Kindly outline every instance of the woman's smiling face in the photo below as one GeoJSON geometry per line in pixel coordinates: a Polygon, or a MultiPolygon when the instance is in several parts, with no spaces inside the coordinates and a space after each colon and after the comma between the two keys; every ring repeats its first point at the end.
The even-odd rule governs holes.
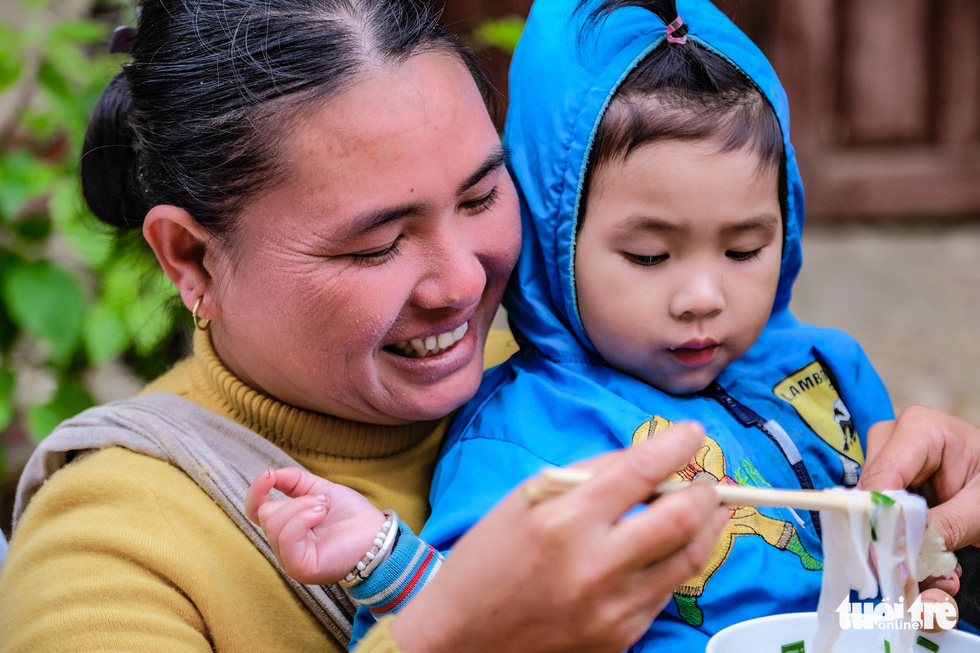
{"type": "Polygon", "coordinates": [[[239,217],[230,246],[209,257],[217,310],[210,327],[215,348],[226,365],[252,387],[295,406],[352,420],[383,424],[440,418],[474,395],[481,380],[485,339],[519,249],[520,225],[516,191],[507,171],[501,143],[471,75],[456,56],[429,51],[392,66],[381,66],[346,92],[301,115],[282,148],[291,172],[285,182],[250,204],[239,217]]]}

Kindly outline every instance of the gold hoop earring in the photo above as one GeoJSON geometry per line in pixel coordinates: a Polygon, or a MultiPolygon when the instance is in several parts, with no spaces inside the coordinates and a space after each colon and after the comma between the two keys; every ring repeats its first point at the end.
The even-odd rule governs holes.
{"type": "Polygon", "coordinates": [[[199,308],[203,300],[203,297],[199,297],[195,303],[192,312],[192,317],[196,328],[202,331],[206,331],[209,327],[210,319],[204,318],[199,318],[197,314],[199,308]]]}

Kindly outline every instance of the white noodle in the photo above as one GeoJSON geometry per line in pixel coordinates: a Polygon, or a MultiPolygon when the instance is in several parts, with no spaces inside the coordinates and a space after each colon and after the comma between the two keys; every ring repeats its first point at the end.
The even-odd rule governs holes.
{"type": "MultiPolygon", "coordinates": [[[[912,651],[917,631],[913,628],[908,609],[917,598],[919,581],[931,575],[944,575],[951,572],[956,563],[955,556],[945,551],[940,538],[937,546],[935,533],[930,529],[926,538],[927,506],[922,497],[903,491],[882,492],[895,503],[889,505],[887,500],[875,501],[871,492],[835,489],[847,503],[847,511],[821,511],[824,564],[821,592],[818,608],[818,626],[814,644],[815,653],[829,653],[841,630],[838,606],[848,606],[850,590],[855,590],[860,599],[874,599],[881,591],[882,603],[899,607],[888,621],[890,628],[876,629],[880,641],[888,639],[892,653],[912,651]],[[870,561],[874,560],[878,572],[877,577],[870,561]]],[[[852,615],[852,620],[859,620],[861,615],[852,615]]]]}

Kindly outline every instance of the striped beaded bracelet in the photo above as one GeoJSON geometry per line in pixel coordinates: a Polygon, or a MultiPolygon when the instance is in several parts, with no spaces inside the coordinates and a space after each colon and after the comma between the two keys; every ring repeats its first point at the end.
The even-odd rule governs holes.
{"type": "Polygon", "coordinates": [[[372,547],[345,578],[340,581],[340,585],[347,588],[353,587],[364,581],[378,565],[382,563],[390,554],[394,546],[399,530],[399,521],[396,511],[389,509],[385,509],[381,511],[385,515],[386,520],[374,540],[372,547]]]}

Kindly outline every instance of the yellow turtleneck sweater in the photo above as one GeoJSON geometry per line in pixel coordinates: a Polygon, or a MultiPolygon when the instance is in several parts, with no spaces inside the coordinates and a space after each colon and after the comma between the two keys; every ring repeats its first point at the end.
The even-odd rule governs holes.
{"type": "MultiPolygon", "coordinates": [[[[188,476],[170,464],[116,447],[90,454],[57,472],[39,491],[20,520],[0,577],[0,652],[117,651],[180,653],[194,651],[343,651],[226,514],[188,476]]],[[[393,427],[351,422],[287,406],[244,385],[218,359],[205,332],[196,333],[193,354],[146,388],[146,392],[171,391],[260,433],[314,473],[360,491],[379,507],[391,507],[417,532],[428,515],[428,489],[435,461],[448,420],[393,427]]],[[[358,646],[359,653],[398,651],[383,621],[358,646]]],[[[497,337],[488,344],[488,365],[514,349],[497,337]]]]}

